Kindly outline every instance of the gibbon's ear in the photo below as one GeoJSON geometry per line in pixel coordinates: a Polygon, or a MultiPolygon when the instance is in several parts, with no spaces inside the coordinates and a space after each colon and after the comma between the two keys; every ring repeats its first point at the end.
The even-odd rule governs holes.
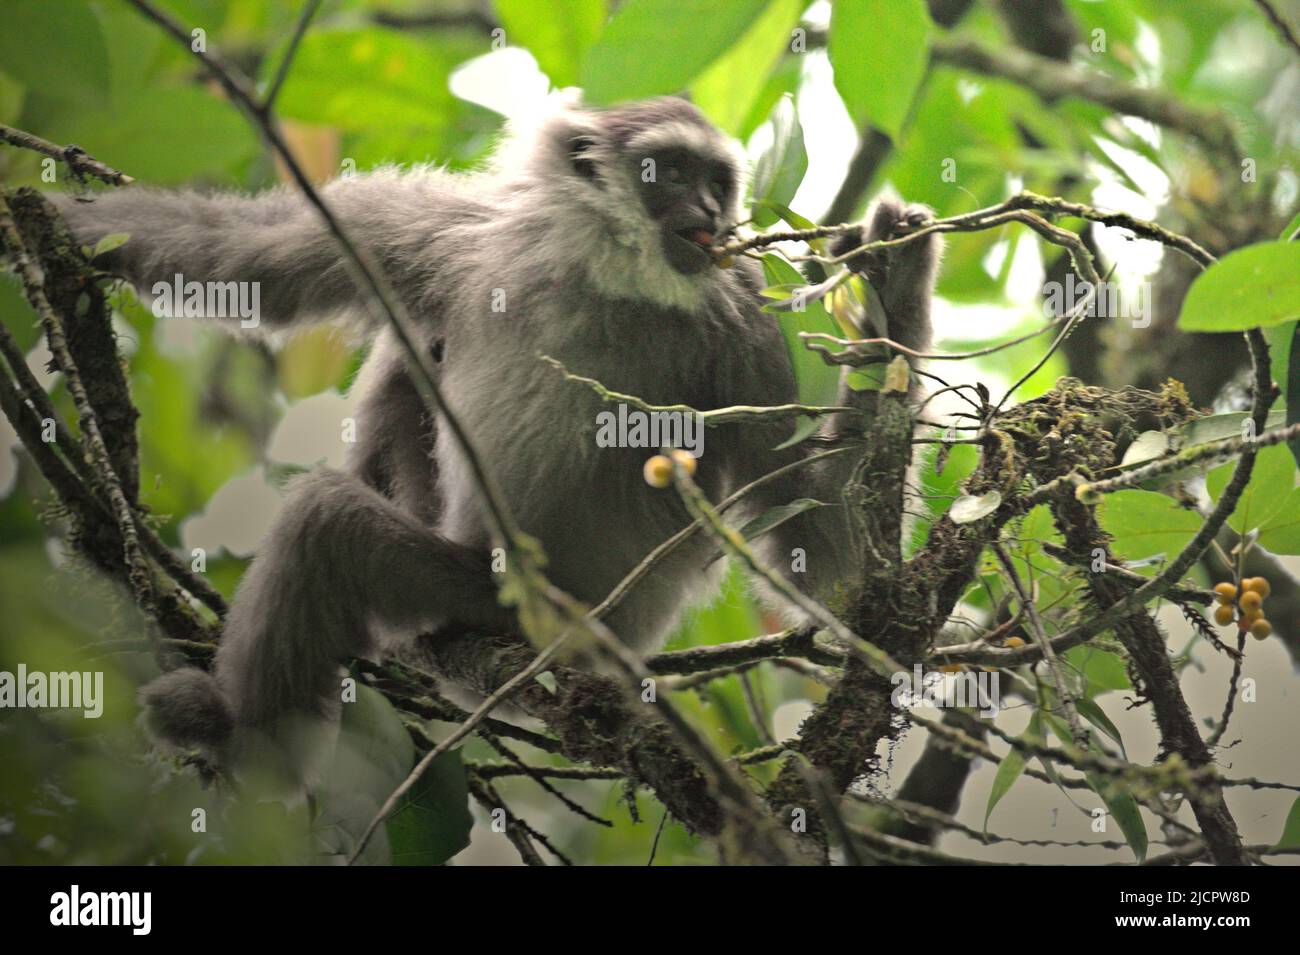
{"type": "Polygon", "coordinates": [[[597,182],[597,170],[596,163],[589,152],[595,144],[594,138],[584,133],[575,133],[568,138],[566,144],[568,159],[573,170],[579,177],[592,182],[597,182]]]}

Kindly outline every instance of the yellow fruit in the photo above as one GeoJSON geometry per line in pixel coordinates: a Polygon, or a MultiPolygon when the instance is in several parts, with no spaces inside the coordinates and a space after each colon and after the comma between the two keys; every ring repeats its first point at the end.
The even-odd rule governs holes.
{"type": "Polygon", "coordinates": [[[682,467],[685,472],[689,477],[695,474],[697,466],[697,459],[687,451],[679,449],[671,451],[672,460],[682,467]]]}
{"type": "Polygon", "coordinates": [[[958,663],[951,663],[942,665],[938,668],[941,673],[954,673],[961,672],[964,668],[962,664],[958,663]]]}
{"type": "Polygon", "coordinates": [[[1243,611],[1240,616],[1240,620],[1246,627],[1254,622],[1264,617],[1262,609],[1257,609],[1252,611],[1243,611]]]}
{"type": "Polygon", "coordinates": [[[673,475],[673,465],[671,460],[663,455],[656,455],[649,458],[644,464],[643,473],[645,480],[651,487],[664,488],[671,484],[673,475]]]}
{"type": "Polygon", "coordinates": [[[1229,582],[1222,582],[1215,585],[1214,590],[1218,596],[1220,603],[1225,604],[1231,603],[1235,600],[1237,593],[1235,585],[1229,582]]]}
{"type": "Polygon", "coordinates": [[[1232,623],[1234,616],[1234,612],[1232,607],[1228,605],[1221,605],[1216,608],[1214,618],[1217,624],[1221,626],[1226,626],[1232,623]]]}
{"type": "Polygon", "coordinates": [[[1262,640],[1268,637],[1272,631],[1271,624],[1266,619],[1260,618],[1252,623],[1250,627],[1250,633],[1256,638],[1262,640]]]}
{"type": "Polygon", "coordinates": [[[1263,599],[1259,593],[1253,590],[1246,590],[1241,595],[1238,602],[1243,611],[1250,613],[1259,610],[1262,605],[1263,599]]]}
{"type": "Polygon", "coordinates": [[[1026,645],[1026,641],[1022,638],[1018,636],[1013,636],[1006,639],[1003,645],[1008,648],[1018,648],[1026,645]]]}
{"type": "Polygon", "coordinates": [[[1260,577],[1254,577],[1243,580],[1243,589],[1249,591],[1256,593],[1262,598],[1267,598],[1271,592],[1271,586],[1266,578],[1260,577]]]}

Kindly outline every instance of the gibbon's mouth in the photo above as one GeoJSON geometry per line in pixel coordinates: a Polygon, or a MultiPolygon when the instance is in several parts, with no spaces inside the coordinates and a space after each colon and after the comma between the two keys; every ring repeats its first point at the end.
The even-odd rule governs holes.
{"type": "Polygon", "coordinates": [[[666,232],[663,239],[665,253],[669,263],[677,272],[687,275],[697,274],[709,268],[714,260],[711,248],[715,235],[710,229],[699,225],[666,232]]]}
{"type": "Polygon", "coordinates": [[[704,228],[695,227],[678,230],[674,234],[678,237],[706,251],[712,247],[715,237],[713,233],[704,228]]]}

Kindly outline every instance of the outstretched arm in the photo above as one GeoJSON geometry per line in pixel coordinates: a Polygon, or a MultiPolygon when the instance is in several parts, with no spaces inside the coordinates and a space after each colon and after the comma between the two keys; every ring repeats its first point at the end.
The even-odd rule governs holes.
{"type": "MultiPolygon", "coordinates": [[[[241,283],[246,302],[255,288],[260,324],[272,329],[295,323],[332,318],[364,301],[340,248],[316,209],[298,192],[282,187],[253,196],[160,190],[136,187],[103,193],[88,201],[52,196],[80,243],[93,247],[103,237],[117,232],[130,234],[125,244],[101,256],[99,264],[129,280],[146,302],[156,298],[155,286],[182,283],[241,283]]],[[[355,242],[367,248],[409,306],[429,283],[435,259],[431,246],[439,225],[468,217],[467,200],[454,193],[448,175],[425,167],[406,171],[390,168],[333,181],[322,189],[323,197],[355,242]]]]}
{"type": "MultiPolygon", "coordinates": [[[[858,447],[798,471],[763,490],[764,507],[789,503],[798,498],[813,498],[832,506],[816,508],[779,526],[761,542],[761,549],[773,568],[781,571],[806,592],[823,599],[832,595],[836,585],[851,573],[856,556],[850,541],[849,518],[842,499],[844,489],[863,453],[858,447]]],[[[915,351],[928,350],[932,335],[930,310],[941,247],[939,236],[933,235],[880,255],[855,257],[847,264],[871,282],[886,313],[888,338],[915,351]]],[[[893,197],[879,200],[863,228],[841,237],[831,247],[839,255],[867,242],[899,237],[934,219],[932,211],[923,205],[907,205],[893,197]]],[[[841,414],[828,419],[820,437],[838,443],[861,443],[865,426],[861,415],[841,414]]],[[[880,394],[875,391],[854,391],[843,383],[839,403],[872,413],[880,394]]],[[[920,393],[914,384],[913,397],[920,393]]]]}

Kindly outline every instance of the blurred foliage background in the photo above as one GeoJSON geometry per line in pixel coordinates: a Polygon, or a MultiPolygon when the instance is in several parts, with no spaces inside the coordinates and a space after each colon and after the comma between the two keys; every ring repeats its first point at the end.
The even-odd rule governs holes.
{"type": "MultiPolygon", "coordinates": [[[[948,216],[993,204],[1022,187],[1157,218],[1219,252],[1279,236],[1297,211],[1300,62],[1253,5],[1235,0],[1071,0],[1020,3],[949,0],[626,0],[443,2],[436,0],[327,0],[299,49],[276,106],[298,155],[317,180],[394,161],[469,168],[488,153],[508,114],[525,115],[548,89],[579,85],[592,103],[683,91],[726,131],[742,139],[761,168],[759,224],[773,223],[783,208],[818,222],[852,220],[885,185],[948,216]],[[1241,153],[1225,157],[1186,128],[1164,128],[1085,97],[1055,95],[992,70],[968,69],[942,48],[946,42],[973,43],[1000,56],[1025,52],[1225,117],[1241,153]]],[[[64,712],[0,711],[0,862],[234,862],[313,858],[300,839],[304,814],[220,803],[195,775],[149,753],[135,721],[134,688],[156,670],[148,654],[125,648],[141,634],[136,612],[119,588],[99,580],[60,545],[58,507],[6,424],[0,421],[0,669],[105,670],[106,712],[97,722],[64,712]],[[206,832],[193,831],[198,808],[208,809],[206,832]]],[[[271,347],[226,337],[189,320],[159,321],[121,290],[114,321],[140,413],[142,495],[169,545],[206,550],[208,577],[229,597],[278,504],[278,488],[290,474],[342,455],[336,427],[362,354],[336,330],[312,329],[271,347]]],[[[187,51],[116,0],[7,0],[0,10],[0,121],[59,143],[74,143],[147,185],[258,189],[284,175],[187,51]]],[[[1155,327],[1141,332],[1121,323],[1092,323],[1017,394],[1033,398],[1067,372],[1099,384],[1157,384],[1171,374],[1187,382],[1197,403],[1228,412],[1242,407],[1240,336],[1190,336],[1171,330],[1191,275],[1150,244],[1095,230],[1087,237],[1126,289],[1154,296],[1155,327]]],[[[974,349],[1041,325],[1041,283],[1062,273],[1058,252],[1013,229],[953,239],[940,283],[939,348],[974,349]]],[[[503,797],[573,859],[598,863],[645,863],[663,812],[652,796],[606,780],[556,784],[611,825],[586,822],[526,779],[498,782],[503,797]]],[[[679,694],[682,705],[724,753],[790,736],[821,691],[811,679],[785,669],[764,667],[679,694]]],[[[301,4],[268,0],[160,0],[159,5],[234,63],[266,83],[282,58],[301,4]]],[[[1274,673],[1260,703],[1241,716],[1238,733],[1260,743],[1252,765],[1260,776],[1293,778],[1300,762],[1275,730],[1295,716],[1291,665],[1300,635],[1285,627],[1253,660],[1274,673]]],[[[734,572],[721,598],[685,620],[672,647],[741,640],[770,626],[734,572]]],[[[1078,662],[1136,758],[1150,758],[1151,727],[1123,710],[1123,664],[1098,650],[1078,662]]],[[[72,408],[16,283],[0,276],[0,315],[65,413],[72,408]]],[[[1182,526],[1150,539],[1155,503],[1130,499],[1107,518],[1130,559],[1171,551],[1196,528],[1182,526]]],[[[1218,713],[1226,684],[1219,658],[1202,659],[1191,629],[1174,613],[1168,622],[1199,713],[1218,713]]],[[[440,823],[392,836],[394,861],[439,861],[465,844],[470,819],[448,812],[440,823]],[[445,851],[420,854],[439,825],[445,851]]],[[[1032,830],[1089,841],[1088,816],[1049,786],[1020,806],[1032,830]]],[[[1041,354],[1041,340],[965,364],[954,380],[1010,383],[1041,354]]],[[[961,850],[977,857],[1083,862],[1126,857],[1104,849],[1082,855],[976,843],[954,833],[961,850]]],[[[656,864],[712,862],[714,853],[670,821],[658,842],[656,864]]],[[[82,190],[43,178],[39,155],[3,148],[0,175],[7,184],[82,190]]],[[[512,851],[476,805],[471,844],[458,861],[512,861],[512,851]]],[[[1264,797],[1240,809],[1254,839],[1276,840],[1289,799],[1264,797]]],[[[476,739],[445,767],[442,805],[465,802],[459,762],[500,759],[476,739]]],[[[1282,448],[1259,496],[1296,509],[1294,464],[1282,448]]],[[[975,766],[961,818],[981,824],[993,768],[975,766]]],[[[930,485],[945,502],[974,461],[959,451],[930,485]]],[[[1038,545],[1050,532],[1030,515],[1018,559],[1046,561],[1038,545]]],[[[991,565],[969,609],[987,613],[998,574],[991,565]]],[[[888,757],[899,780],[922,743],[911,739],[888,757]]],[[[1270,337],[1284,361],[1290,325],[1270,337]]],[[[523,749],[533,764],[555,759],[523,749]]],[[[1277,4],[1296,25],[1300,10],[1277,4]]]]}

